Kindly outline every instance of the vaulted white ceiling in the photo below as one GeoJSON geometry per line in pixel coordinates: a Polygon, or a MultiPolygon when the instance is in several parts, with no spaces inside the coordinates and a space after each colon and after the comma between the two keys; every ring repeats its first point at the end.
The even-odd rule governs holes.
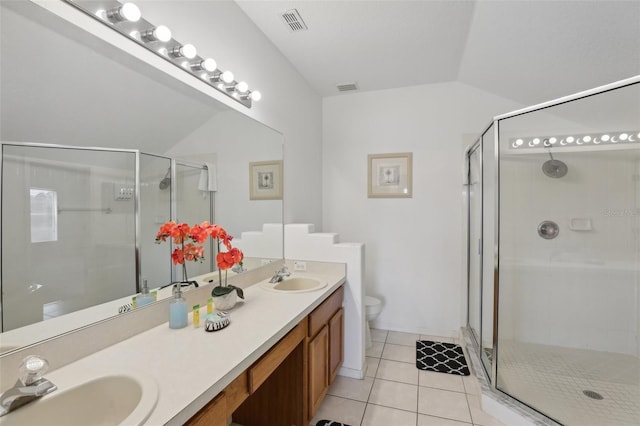
{"type": "Polygon", "coordinates": [[[640,1],[594,1],[486,0],[466,1],[456,0],[444,1],[422,0],[369,1],[355,0],[331,1],[310,0],[282,1],[258,1],[236,0],[244,11],[322,96],[338,95],[337,84],[356,82],[360,91],[365,91],[451,81],[459,81],[525,104],[536,103],[640,74],[640,1]],[[297,9],[308,27],[306,31],[290,32],[279,15],[289,9],[297,9]]]}

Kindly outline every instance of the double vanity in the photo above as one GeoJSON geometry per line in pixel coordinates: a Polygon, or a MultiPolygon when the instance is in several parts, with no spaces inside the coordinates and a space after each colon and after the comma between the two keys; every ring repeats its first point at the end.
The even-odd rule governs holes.
{"type": "MultiPolygon", "coordinates": [[[[190,316],[187,328],[172,331],[166,322],[45,374],[59,389],[0,418],[0,425],[27,424],[55,424],[58,417],[63,424],[226,425],[231,415],[236,423],[246,425],[306,425],[313,416],[342,363],[344,334],[343,309],[345,264],[324,263],[305,272],[296,272],[279,283],[270,283],[268,278],[251,285],[243,285],[246,299],[230,311],[231,326],[216,332],[205,332],[202,324],[196,329],[190,316]]],[[[202,285],[186,294],[190,305],[200,303],[202,318],[206,313],[206,300],[212,285],[202,285]]],[[[74,345],[73,335],[59,337],[74,345]]],[[[139,312],[126,314],[134,322],[139,312]]],[[[163,309],[165,304],[159,303],[148,308],[163,309]]],[[[200,283],[208,281],[204,275],[200,283]]]]}

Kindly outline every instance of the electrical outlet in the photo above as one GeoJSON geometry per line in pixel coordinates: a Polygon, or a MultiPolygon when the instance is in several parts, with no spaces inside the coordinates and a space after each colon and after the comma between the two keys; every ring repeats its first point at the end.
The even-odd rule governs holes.
{"type": "Polygon", "coordinates": [[[307,269],[306,262],[300,261],[294,261],[294,271],[306,271],[307,269]]]}

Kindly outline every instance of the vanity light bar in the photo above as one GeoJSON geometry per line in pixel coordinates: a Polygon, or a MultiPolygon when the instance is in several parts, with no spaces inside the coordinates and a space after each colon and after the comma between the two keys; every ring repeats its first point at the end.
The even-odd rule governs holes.
{"type": "Polygon", "coordinates": [[[510,149],[543,148],[573,146],[596,145],[607,145],[637,143],[640,142],[640,133],[637,129],[632,131],[622,131],[599,133],[564,135],[539,136],[523,138],[510,138],[510,149]]]}
{"type": "Polygon", "coordinates": [[[121,3],[117,1],[63,0],[84,13],[101,22],[123,35],[175,65],[238,102],[249,108],[262,97],[259,91],[251,90],[245,81],[236,81],[232,72],[220,70],[214,59],[198,56],[196,48],[193,44],[183,44],[174,39],[169,28],[163,25],[154,25],[143,19],[140,9],[132,2],[121,3]]]}

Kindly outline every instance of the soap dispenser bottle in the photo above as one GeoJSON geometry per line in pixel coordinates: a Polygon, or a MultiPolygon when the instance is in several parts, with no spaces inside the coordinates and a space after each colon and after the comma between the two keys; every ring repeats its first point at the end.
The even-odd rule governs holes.
{"type": "Polygon", "coordinates": [[[146,278],[143,282],[143,283],[140,295],[138,295],[136,299],[137,305],[138,308],[151,303],[154,302],[154,298],[152,294],[149,293],[149,290],[147,285],[147,281],[146,278]]]}
{"type": "Polygon", "coordinates": [[[186,300],[182,296],[181,288],[179,283],[174,286],[173,292],[174,296],[169,305],[169,327],[172,329],[178,329],[186,327],[188,324],[188,309],[186,300]]]}

